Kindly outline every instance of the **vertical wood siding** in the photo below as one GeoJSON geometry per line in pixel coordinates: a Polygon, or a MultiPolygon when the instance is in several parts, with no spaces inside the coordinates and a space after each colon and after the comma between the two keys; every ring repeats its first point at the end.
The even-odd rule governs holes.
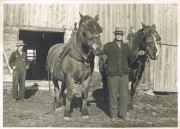
{"type": "MultiPolygon", "coordinates": [[[[99,23],[103,28],[103,32],[101,38],[103,43],[105,43],[113,40],[114,36],[112,32],[116,26],[120,26],[124,28],[125,34],[125,39],[127,35],[129,27],[132,26],[137,32],[141,27],[141,20],[145,25],[150,25],[155,24],[157,30],[161,36],[162,40],[162,43],[167,44],[173,45],[177,45],[177,4],[4,4],[4,26],[8,26],[13,27],[15,26],[20,27],[31,27],[64,28],[74,28],[74,22],[78,22],[80,18],[79,13],[80,12],[84,15],[89,15],[93,17],[97,14],[99,14],[99,23]]],[[[160,58],[156,61],[151,61],[146,64],[146,67],[141,83],[149,84],[153,84],[155,90],[159,91],[177,91],[176,85],[177,55],[177,46],[172,46],[162,45],[160,49],[160,58]],[[172,86],[174,88],[168,88],[172,86]]]]}

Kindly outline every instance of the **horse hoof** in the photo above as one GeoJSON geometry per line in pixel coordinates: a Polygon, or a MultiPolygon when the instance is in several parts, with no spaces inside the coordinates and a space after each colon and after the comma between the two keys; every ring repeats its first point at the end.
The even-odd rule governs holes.
{"type": "Polygon", "coordinates": [[[87,109],[83,109],[85,110],[82,110],[81,115],[83,117],[89,116],[88,110],[87,109]]]}
{"type": "Polygon", "coordinates": [[[63,117],[65,121],[66,120],[71,120],[73,118],[69,117],[63,117]]]}
{"type": "Polygon", "coordinates": [[[51,114],[55,112],[54,110],[50,111],[45,113],[46,114],[51,114]]]}
{"type": "Polygon", "coordinates": [[[64,107],[60,107],[55,110],[57,111],[61,111],[65,108],[64,107]]]}
{"type": "Polygon", "coordinates": [[[62,107],[63,105],[60,103],[56,102],[55,105],[56,110],[57,109],[62,107]]]}
{"type": "Polygon", "coordinates": [[[64,118],[72,118],[71,113],[72,112],[68,111],[65,110],[64,114],[64,118]]]}
{"type": "Polygon", "coordinates": [[[129,104],[128,107],[128,111],[131,110],[135,109],[134,108],[132,104],[129,104]]]}
{"type": "Polygon", "coordinates": [[[91,116],[82,116],[83,119],[87,119],[91,116]]]}

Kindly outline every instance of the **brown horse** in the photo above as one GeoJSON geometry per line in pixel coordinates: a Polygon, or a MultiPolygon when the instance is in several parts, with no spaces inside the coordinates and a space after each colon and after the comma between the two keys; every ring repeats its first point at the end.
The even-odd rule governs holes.
{"type": "Polygon", "coordinates": [[[55,95],[54,110],[59,107],[63,105],[64,100],[63,99],[64,90],[66,89],[67,90],[66,97],[66,102],[64,114],[64,119],[68,119],[72,117],[71,114],[71,109],[70,105],[73,98],[73,88],[74,84],[82,84],[82,100],[83,98],[81,113],[82,117],[88,117],[89,115],[87,107],[88,93],[89,85],[91,81],[93,69],[94,67],[94,59],[95,55],[99,55],[101,53],[101,49],[102,45],[100,39],[100,34],[103,30],[102,29],[97,22],[98,20],[98,15],[96,15],[94,19],[89,16],[83,16],[81,13],[80,16],[81,18],[79,24],[79,29],[78,27],[77,32],[73,33],[70,43],[61,45],[62,44],[57,44],[51,47],[49,50],[47,58],[47,69],[50,73],[51,74],[51,78],[54,84],[55,95]],[[59,57],[64,49],[70,46],[70,48],[69,52],[63,59],[62,63],[58,63],[61,62],[59,57]],[[59,81],[63,82],[62,83],[61,88],[59,87],[58,82],[59,81]]]}
{"type": "MultiPolygon", "coordinates": [[[[132,82],[130,92],[130,98],[129,109],[131,109],[133,108],[134,98],[136,91],[137,86],[138,86],[140,81],[145,67],[145,63],[149,58],[153,60],[155,60],[157,59],[159,54],[158,45],[160,42],[161,38],[157,31],[156,32],[156,27],[155,25],[149,26],[147,26],[142,23],[142,26],[143,28],[136,32],[132,35],[132,39],[128,39],[132,42],[129,44],[132,44],[132,50],[133,56],[132,56],[130,61],[129,62],[129,71],[130,69],[129,76],[129,80],[132,82]],[[141,50],[142,50],[146,52],[146,54],[138,57],[138,59],[136,55],[141,50]]],[[[106,58],[108,58],[104,55],[101,55],[100,57],[99,64],[99,68],[102,78],[103,87],[104,93],[104,99],[105,103],[107,103],[108,97],[107,75],[106,72],[106,58]]]]}

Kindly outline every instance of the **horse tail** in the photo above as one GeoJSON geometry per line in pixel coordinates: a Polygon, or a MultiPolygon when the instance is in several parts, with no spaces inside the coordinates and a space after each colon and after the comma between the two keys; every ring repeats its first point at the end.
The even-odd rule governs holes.
{"type": "Polygon", "coordinates": [[[50,87],[50,73],[48,68],[47,72],[48,70],[48,80],[49,88],[49,92],[51,90],[50,87]]]}
{"type": "Polygon", "coordinates": [[[47,72],[48,76],[48,82],[49,86],[48,84],[49,88],[49,92],[51,90],[50,85],[50,79],[51,81],[50,76],[50,69],[48,64],[50,63],[48,63],[49,59],[48,61],[49,57],[49,53],[46,60],[46,69],[48,73],[47,72]]]}

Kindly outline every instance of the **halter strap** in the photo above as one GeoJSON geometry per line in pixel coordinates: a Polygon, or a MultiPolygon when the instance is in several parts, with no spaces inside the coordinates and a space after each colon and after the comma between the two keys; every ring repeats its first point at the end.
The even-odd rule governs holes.
{"type": "Polygon", "coordinates": [[[94,19],[90,19],[88,20],[84,22],[83,22],[81,26],[83,27],[87,25],[89,21],[94,21],[94,19]]]}
{"type": "Polygon", "coordinates": [[[87,54],[86,56],[85,53],[83,57],[83,55],[77,48],[76,44],[75,46],[76,42],[76,36],[77,32],[75,32],[72,38],[71,48],[71,52],[70,50],[69,55],[73,58],[78,61],[83,62],[85,61],[85,58],[87,58],[87,54]],[[84,57],[85,55],[86,57],[84,57]]]}

